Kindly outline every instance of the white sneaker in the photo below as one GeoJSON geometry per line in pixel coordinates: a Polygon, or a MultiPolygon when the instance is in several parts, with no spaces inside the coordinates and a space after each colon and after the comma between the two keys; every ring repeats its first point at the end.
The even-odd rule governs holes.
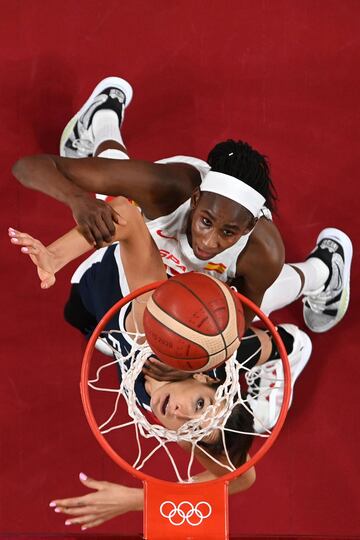
{"type": "Polygon", "coordinates": [[[327,264],[330,270],[330,275],[322,290],[311,293],[303,298],[304,305],[303,310],[303,314],[306,325],[314,332],[324,332],[335,326],[344,316],[347,310],[350,298],[350,273],[353,250],[350,238],[343,232],[334,228],[326,228],[319,235],[317,241],[317,246],[309,257],[317,257],[327,264]]]}
{"type": "Polygon", "coordinates": [[[60,144],[60,155],[64,157],[77,158],[89,157],[93,155],[94,149],[94,138],[91,125],[94,114],[98,111],[104,109],[115,111],[119,118],[120,127],[124,116],[124,109],[130,104],[133,94],[132,86],[126,80],[116,77],[107,77],[97,85],[89,98],[81,108],[69,122],[62,133],[60,144]]]}
{"type": "MultiPolygon", "coordinates": [[[[248,392],[247,401],[251,408],[254,416],[254,431],[258,433],[268,432],[276,423],[279,417],[283,399],[283,390],[284,374],[281,360],[275,360],[256,367],[246,373],[245,377],[248,384],[248,392]]],[[[297,326],[290,324],[279,325],[294,337],[293,350],[288,356],[291,374],[291,392],[289,408],[292,402],[294,385],[298,377],[306,365],[310,357],[312,349],[312,344],[310,339],[305,332],[301,331],[297,326]]]]}

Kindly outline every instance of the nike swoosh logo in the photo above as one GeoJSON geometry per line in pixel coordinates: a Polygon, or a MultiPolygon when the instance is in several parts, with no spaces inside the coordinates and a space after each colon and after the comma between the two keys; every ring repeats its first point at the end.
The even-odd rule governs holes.
{"type": "Polygon", "coordinates": [[[335,288],[335,290],[341,289],[342,285],[341,272],[341,270],[339,266],[336,262],[334,262],[334,266],[337,268],[338,272],[338,277],[337,284],[335,288]]]}

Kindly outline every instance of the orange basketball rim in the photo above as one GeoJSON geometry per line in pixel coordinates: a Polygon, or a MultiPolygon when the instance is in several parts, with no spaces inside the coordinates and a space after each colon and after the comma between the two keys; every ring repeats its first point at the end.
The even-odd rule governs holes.
{"type": "Polygon", "coordinates": [[[284,388],[282,405],[278,419],[265,443],[257,450],[248,461],[236,469],[214,480],[198,483],[176,483],[157,478],[134,468],[115,451],[100,431],[94,415],[90,399],[88,383],[91,360],[97,338],[105,326],[119,309],[139,296],[156,288],[164,282],[160,281],[145,286],[133,292],[115,304],[104,316],[95,329],[87,345],[82,363],[80,389],[83,406],[87,420],[96,439],[112,460],[127,472],[143,482],[144,488],[144,538],[149,540],[166,539],[202,539],[223,540],[228,538],[228,483],[243,474],[259,462],[277,439],[284,423],[289,405],[291,392],[290,369],[285,347],[275,327],[268,317],[251,301],[237,292],[239,299],[255,313],[271,333],[278,348],[282,363],[284,375],[284,388]]]}

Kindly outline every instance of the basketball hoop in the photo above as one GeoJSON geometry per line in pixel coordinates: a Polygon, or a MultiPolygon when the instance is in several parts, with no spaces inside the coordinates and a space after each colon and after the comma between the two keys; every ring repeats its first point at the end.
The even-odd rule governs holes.
{"type": "MultiPolygon", "coordinates": [[[[94,351],[97,340],[112,319],[138,297],[158,287],[163,282],[157,282],[141,288],[122,299],[109,310],[98,324],[87,345],[82,365],[80,389],[85,414],[93,434],[106,453],[124,470],[144,483],[144,537],[150,540],[169,538],[177,539],[194,538],[224,539],[228,537],[228,484],[254,466],[274,444],[284,423],[289,404],[291,390],[289,365],[285,348],[275,327],[255,304],[237,292],[240,301],[252,309],[273,336],[281,358],[284,377],[279,383],[284,388],[281,409],[276,423],[272,430],[266,428],[264,433],[256,434],[258,446],[249,460],[238,467],[231,466],[231,459],[223,475],[215,480],[199,483],[192,482],[191,472],[193,465],[195,448],[199,448],[198,442],[213,429],[220,430],[223,438],[227,419],[234,406],[239,403],[247,409],[247,401],[243,399],[239,381],[239,368],[232,358],[225,363],[226,378],[216,391],[216,402],[197,420],[189,420],[177,431],[169,431],[152,418],[150,414],[139,410],[133,388],[144,362],[151,352],[147,345],[139,343],[140,333],[133,337],[130,354],[123,356],[114,348],[114,360],[99,363],[94,351]],[[161,478],[151,470],[150,461],[160,452],[165,453],[175,472],[175,482],[161,478]],[[188,477],[184,480],[176,463],[176,450],[170,450],[171,443],[180,441],[191,445],[191,455],[186,468],[188,477]],[[131,466],[129,457],[124,457],[130,445],[129,430],[133,430],[136,458],[131,466]],[[126,445],[117,444],[116,437],[121,429],[126,430],[126,445]],[[106,400],[110,403],[111,411],[104,420],[104,404],[106,400]],[[116,377],[121,369],[121,381],[116,377]]],[[[114,333],[107,329],[105,333],[114,338],[114,333]]],[[[243,436],[244,432],[239,431],[237,436],[243,436]]],[[[165,465],[162,458],[161,469],[165,465]]]]}

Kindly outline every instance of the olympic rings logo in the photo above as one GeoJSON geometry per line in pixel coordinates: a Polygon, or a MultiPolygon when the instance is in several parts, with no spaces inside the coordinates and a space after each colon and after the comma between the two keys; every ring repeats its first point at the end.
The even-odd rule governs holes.
{"type": "Polygon", "coordinates": [[[163,502],[160,507],[160,513],[163,517],[168,519],[171,524],[175,526],[182,526],[186,521],[188,525],[197,526],[210,516],[212,512],[212,507],[207,501],[199,501],[195,506],[189,501],[183,501],[177,505],[173,502],[168,500],[163,502]]]}

